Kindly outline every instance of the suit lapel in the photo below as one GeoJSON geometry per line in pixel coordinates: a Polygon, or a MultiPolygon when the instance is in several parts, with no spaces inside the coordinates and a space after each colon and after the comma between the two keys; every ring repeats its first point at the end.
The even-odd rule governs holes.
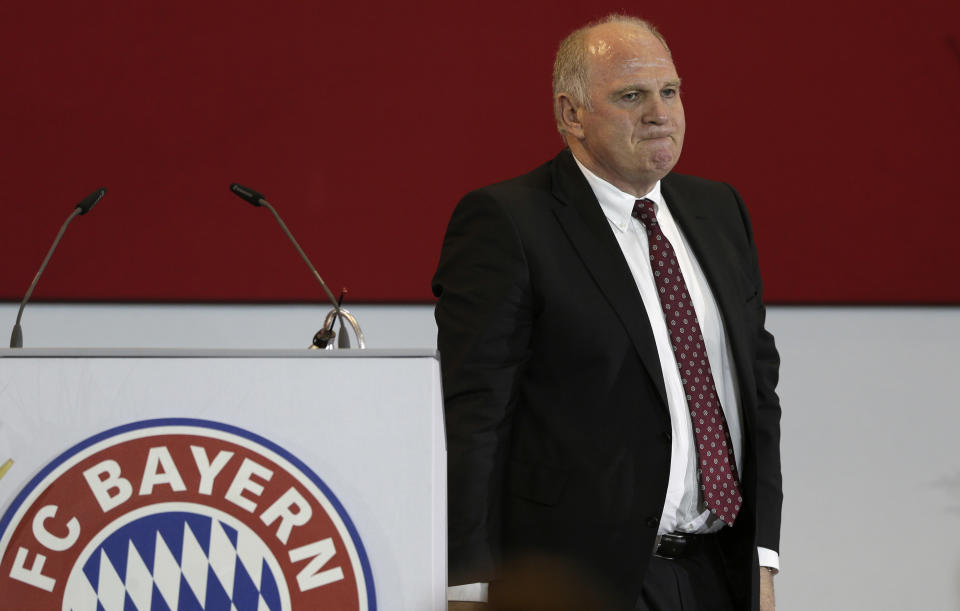
{"type": "Polygon", "coordinates": [[[658,353],[648,317],[635,282],[625,259],[594,194],[577,166],[569,150],[565,150],[555,160],[553,167],[553,195],[564,204],[556,207],[554,213],[577,252],[624,326],[658,391],[665,409],[667,405],[666,393],[658,353]]]}

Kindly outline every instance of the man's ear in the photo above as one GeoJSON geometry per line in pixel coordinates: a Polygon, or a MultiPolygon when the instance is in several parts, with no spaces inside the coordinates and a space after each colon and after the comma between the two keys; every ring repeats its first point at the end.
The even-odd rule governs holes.
{"type": "Polygon", "coordinates": [[[573,100],[566,93],[561,93],[556,96],[555,103],[557,110],[557,116],[565,134],[576,139],[583,139],[583,128],[581,123],[582,109],[574,104],[573,100]]]}

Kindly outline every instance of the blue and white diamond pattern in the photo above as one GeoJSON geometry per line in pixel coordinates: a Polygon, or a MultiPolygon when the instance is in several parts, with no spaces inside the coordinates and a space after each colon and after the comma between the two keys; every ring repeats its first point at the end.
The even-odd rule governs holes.
{"type": "Polygon", "coordinates": [[[80,571],[73,571],[65,593],[64,609],[72,611],[287,611],[279,588],[285,588],[282,575],[275,575],[268,560],[273,559],[267,546],[251,531],[245,528],[235,528],[215,518],[194,513],[177,511],[152,514],[132,521],[112,533],[90,553],[80,571]]]}

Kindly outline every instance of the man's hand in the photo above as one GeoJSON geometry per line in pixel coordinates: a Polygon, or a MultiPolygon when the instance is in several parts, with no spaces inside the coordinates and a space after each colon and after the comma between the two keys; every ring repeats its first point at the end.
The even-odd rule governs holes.
{"type": "Polygon", "coordinates": [[[487,607],[486,603],[479,602],[449,601],[447,607],[448,611],[484,611],[487,607]]]}
{"type": "Polygon", "coordinates": [[[774,572],[761,566],[760,574],[759,611],[775,611],[775,602],[773,578],[774,572]]]}

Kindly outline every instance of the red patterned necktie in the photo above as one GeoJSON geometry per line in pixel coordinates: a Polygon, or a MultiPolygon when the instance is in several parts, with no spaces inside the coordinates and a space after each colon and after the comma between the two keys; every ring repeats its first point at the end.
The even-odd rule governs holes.
{"type": "Polygon", "coordinates": [[[697,470],[706,507],[729,525],[733,525],[743,500],[731,441],[716,389],[699,323],[673,247],[661,230],[657,221],[654,203],[648,199],[636,200],[632,215],[644,224],[648,239],[651,266],[670,337],[675,359],[679,369],[694,430],[699,464],[697,470]]]}

